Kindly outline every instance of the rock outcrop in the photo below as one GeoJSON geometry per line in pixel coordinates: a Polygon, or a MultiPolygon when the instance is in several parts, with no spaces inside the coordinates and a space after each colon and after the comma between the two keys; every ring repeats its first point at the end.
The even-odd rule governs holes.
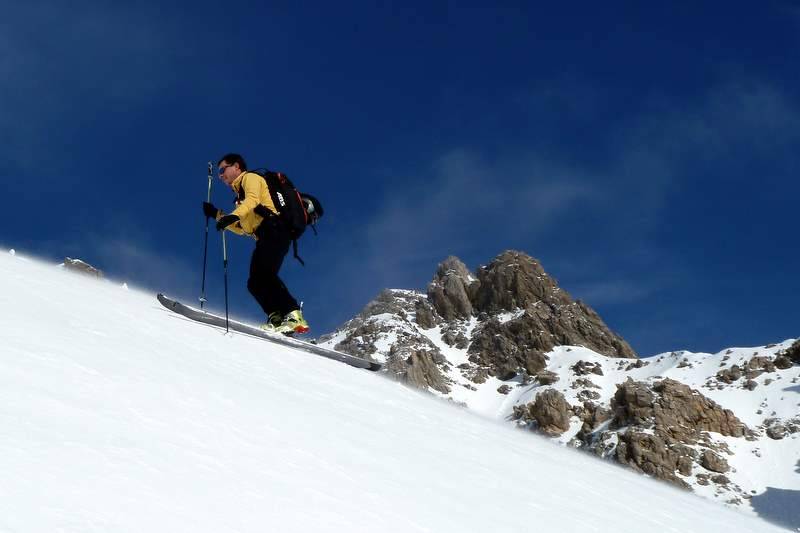
{"type": "Polygon", "coordinates": [[[529,422],[535,422],[537,430],[549,436],[556,436],[560,435],[569,429],[572,412],[571,408],[562,394],[554,389],[547,389],[536,396],[535,401],[523,407],[519,407],[515,412],[516,418],[529,422]]]}
{"type": "MultiPolygon", "coordinates": [[[[368,303],[358,316],[347,322],[342,329],[346,334],[334,345],[335,349],[370,360],[378,351],[378,345],[390,338],[392,342],[386,355],[386,367],[388,372],[399,380],[416,388],[446,393],[450,391],[447,380],[442,371],[449,366],[441,352],[428,338],[418,332],[414,326],[419,320],[419,311],[423,311],[423,323],[431,328],[435,319],[433,310],[422,295],[413,291],[391,290],[384,290],[372,301],[368,303]]],[[[336,334],[320,338],[321,343],[338,336],[336,334]]]]}
{"type": "Polygon", "coordinates": [[[79,259],[74,259],[66,257],[63,264],[64,268],[67,270],[91,277],[100,279],[104,278],[104,273],[100,270],[85,262],[79,259]]]}
{"type": "Polygon", "coordinates": [[[612,407],[614,411],[614,423],[616,427],[634,425],[652,429],[669,439],[695,445],[700,438],[701,432],[715,432],[726,436],[743,437],[749,429],[729,410],[724,409],[698,391],[672,379],[666,379],[654,383],[651,388],[641,382],[635,382],[629,378],[626,382],[617,386],[617,391],[612,401],[612,407]]]}
{"type": "Polygon", "coordinates": [[[627,466],[636,471],[644,473],[686,489],[690,486],[676,475],[676,471],[691,472],[691,451],[684,446],[674,446],[667,443],[664,438],[659,435],[646,433],[635,430],[630,430],[619,435],[619,442],[615,451],[615,459],[620,463],[627,466]]]}
{"type": "Polygon", "coordinates": [[[438,265],[435,277],[429,284],[427,290],[428,300],[441,318],[448,322],[458,319],[469,319],[473,313],[473,307],[472,302],[479,283],[469,272],[467,268],[458,258],[451,256],[438,265]]]}
{"type": "Polygon", "coordinates": [[[387,364],[389,368],[400,380],[417,388],[425,389],[429,388],[442,393],[451,392],[445,379],[438,366],[446,363],[439,350],[434,348],[420,349],[412,347],[400,347],[396,345],[392,348],[387,364]]]}
{"type": "Polygon", "coordinates": [[[791,361],[796,364],[800,364],[800,339],[799,339],[793,343],[790,348],[786,350],[783,356],[787,358],[791,361]]]}
{"type": "Polygon", "coordinates": [[[613,456],[619,462],[639,471],[684,488],[690,486],[680,476],[687,477],[692,474],[692,466],[696,465],[715,473],[726,473],[729,469],[728,463],[718,452],[725,451],[725,447],[714,444],[708,433],[716,433],[732,437],[743,437],[753,434],[730,410],[723,408],[699,392],[675,380],[665,379],[655,382],[651,385],[628,378],[624,383],[617,385],[617,390],[611,402],[613,417],[609,430],[598,436],[583,434],[584,445],[602,455],[608,453],[607,441],[615,435],[619,440],[613,456]],[[695,450],[698,446],[705,448],[700,454],[695,450]]]}

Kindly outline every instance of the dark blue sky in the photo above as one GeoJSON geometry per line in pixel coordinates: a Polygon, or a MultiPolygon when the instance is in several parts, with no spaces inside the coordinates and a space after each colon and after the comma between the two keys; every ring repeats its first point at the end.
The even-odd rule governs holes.
{"type": "MultiPolygon", "coordinates": [[[[643,356],[674,349],[703,351],[773,342],[800,335],[796,298],[800,292],[797,212],[800,164],[800,8],[796,2],[671,2],[657,9],[640,2],[570,2],[558,7],[541,2],[179,2],[34,2],[4,6],[0,30],[0,149],[6,168],[0,187],[5,215],[0,230],[0,245],[53,260],[77,256],[107,271],[111,277],[195,301],[200,291],[204,219],[199,205],[206,195],[206,162],[232,150],[242,153],[251,165],[280,169],[322,200],[327,212],[318,237],[304,236],[299,246],[307,268],[287,258],[282,276],[304,306],[316,334],[327,332],[355,314],[384,287],[424,289],[441,259],[457,254],[472,270],[510,247],[536,256],[566,290],[589,304],[643,356]]],[[[252,240],[230,236],[230,275],[232,313],[254,321],[260,316],[245,287],[252,240]]],[[[222,308],[221,240],[215,232],[210,240],[208,284],[212,308],[222,308]]],[[[226,208],[232,194],[216,179],[212,199],[226,208]]]]}

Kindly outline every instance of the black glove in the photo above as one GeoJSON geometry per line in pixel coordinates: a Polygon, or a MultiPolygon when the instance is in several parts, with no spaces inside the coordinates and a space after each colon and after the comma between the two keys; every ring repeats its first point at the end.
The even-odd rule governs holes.
{"type": "Polygon", "coordinates": [[[224,229],[228,226],[240,220],[238,216],[229,214],[224,216],[219,219],[216,225],[216,229],[219,231],[224,229]]]}
{"type": "Polygon", "coordinates": [[[216,218],[218,210],[214,205],[208,202],[203,202],[203,212],[207,218],[216,218]]]}

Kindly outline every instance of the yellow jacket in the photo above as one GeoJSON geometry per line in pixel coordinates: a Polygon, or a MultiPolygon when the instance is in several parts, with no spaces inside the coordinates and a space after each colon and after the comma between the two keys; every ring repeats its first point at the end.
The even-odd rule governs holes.
{"type": "MultiPolygon", "coordinates": [[[[256,239],[255,232],[264,218],[253,211],[258,205],[262,205],[277,215],[277,212],[264,178],[254,172],[242,172],[230,185],[237,194],[236,208],[230,214],[239,216],[239,221],[226,227],[237,234],[251,236],[256,239]]],[[[220,210],[217,214],[217,221],[224,215],[220,210]]]]}

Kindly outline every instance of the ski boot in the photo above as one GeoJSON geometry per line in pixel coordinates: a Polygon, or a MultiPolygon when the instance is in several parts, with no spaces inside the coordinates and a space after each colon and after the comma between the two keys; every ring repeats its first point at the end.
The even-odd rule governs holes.
{"type": "Polygon", "coordinates": [[[269,314],[267,318],[267,322],[258,327],[263,330],[267,332],[274,333],[279,333],[278,329],[281,325],[283,321],[283,316],[278,312],[274,312],[269,314]]]}
{"type": "Polygon", "coordinates": [[[305,334],[311,329],[303,316],[301,310],[298,309],[291,312],[284,317],[280,325],[274,330],[285,335],[290,336],[294,334],[305,334]]]}

